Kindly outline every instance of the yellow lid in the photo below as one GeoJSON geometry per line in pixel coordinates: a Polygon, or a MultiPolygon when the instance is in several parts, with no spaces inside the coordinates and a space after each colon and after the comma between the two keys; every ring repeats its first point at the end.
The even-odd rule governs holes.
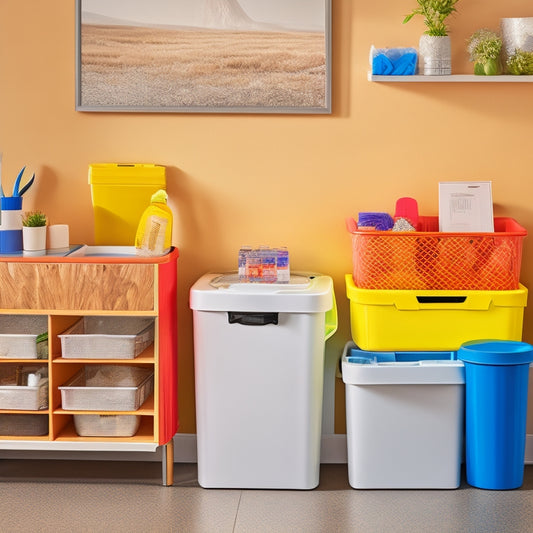
{"type": "Polygon", "coordinates": [[[165,167],[160,165],[150,164],[132,164],[104,163],[102,164],[90,164],[88,176],[89,178],[89,184],[95,185],[151,185],[164,188],[166,186],[165,167]]]}

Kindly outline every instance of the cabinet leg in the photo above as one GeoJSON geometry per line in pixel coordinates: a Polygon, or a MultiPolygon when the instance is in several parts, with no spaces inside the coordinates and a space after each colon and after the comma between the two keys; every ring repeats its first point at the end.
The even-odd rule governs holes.
{"type": "Polygon", "coordinates": [[[163,446],[162,462],[163,484],[165,486],[172,486],[174,479],[173,469],[174,465],[174,442],[172,438],[170,441],[163,446]]]}

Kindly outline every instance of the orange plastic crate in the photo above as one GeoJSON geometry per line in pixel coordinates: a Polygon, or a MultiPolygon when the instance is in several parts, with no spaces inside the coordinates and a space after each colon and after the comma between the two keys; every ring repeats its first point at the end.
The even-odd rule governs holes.
{"type": "Polygon", "coordinates": [[[354,219],[346,219],[347,230],[352,234],[353,277],[356,287],[367,289],[482,290],[514,290],[519,288],[523,240],[528,232],[512,218],[494,217],[494,233],[458,233],[438,232],[438,217],[420,217],[417,231],[407,232],[380,231],[359,229],[354,219]]]}

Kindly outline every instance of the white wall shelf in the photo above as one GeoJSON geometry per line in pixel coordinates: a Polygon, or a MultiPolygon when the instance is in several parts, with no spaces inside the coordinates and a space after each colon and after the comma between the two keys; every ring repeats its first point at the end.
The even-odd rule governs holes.
{"type": "Polygon", "coordinates": [[[470,74],[458,74],[437,76],[421,75],[408,75],[402,76],[380,75],[373,75],[370,71],[368,74],[368,80],[374,82],[387,82],[391,83],[403,82],[407,83],[422,82],[424,83],[461,82],[492,83],[505,82],[516,83],[533,82],[533,76],[513,75],[486,76],[470,74]]]}

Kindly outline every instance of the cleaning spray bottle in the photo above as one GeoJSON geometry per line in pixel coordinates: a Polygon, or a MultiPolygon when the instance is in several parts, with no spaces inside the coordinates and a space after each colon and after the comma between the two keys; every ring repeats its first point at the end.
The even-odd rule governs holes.
{"type": "Polygon", "coordinates": [[[170,251],[172,240],[172,233],[173,217],[172,212],[167,205],[168,196],[165,190],[160,189],[151,196],[151,203],[146,209],[141,217],[136,234],[135,242],[136,252],[138,256],[159,256],[164,255],[170,251]]]}

